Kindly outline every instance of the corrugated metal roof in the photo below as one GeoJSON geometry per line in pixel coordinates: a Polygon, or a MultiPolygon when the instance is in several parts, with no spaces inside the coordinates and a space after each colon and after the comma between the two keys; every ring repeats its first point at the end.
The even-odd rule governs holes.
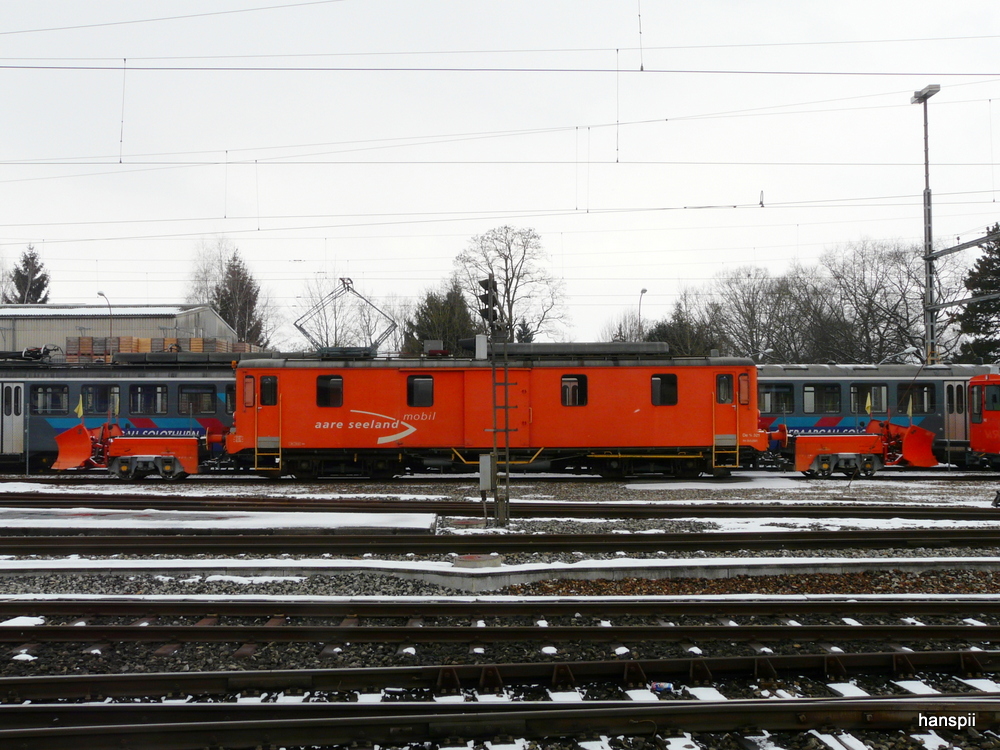
{"type": "MultiPolygon", "coordinates": [[[[85,317],[107,317],[109,313],[107,305],[57,305],[45,304],[43,305],[0,305],[0,319],[9,318],[85,317]]],[[[116,317],[168,317],[187,312],[210,309],[203,305],[125,305],[119,306],[112,304],[111,313],[116,317]]]]}

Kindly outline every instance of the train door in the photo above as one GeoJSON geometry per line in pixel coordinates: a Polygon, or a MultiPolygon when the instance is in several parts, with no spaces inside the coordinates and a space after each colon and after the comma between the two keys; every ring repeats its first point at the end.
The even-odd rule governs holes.
{"type": "Polygon", "coordinates": [[[0,453],[7,455],[14,454],[18,455],[24,453],[24,384],[19,382],[0,382],[0,453]]]}
{"type": "Polygon", "coordinates": [[[944,382],[945,403],[944,414],[943,436],[946,442],[950,443],[955,442],[963,444],[968,441],[969,435],[968,429],[967,388],[965,381],[956,380],[944,382]]]}
{"type": "Polygon", "coordinates": [[[255,410],[255,468],[264,470],[281,468],[281,419],[279,382],[278,375],[261,375],[256,378],[256,388],[254,388],[253,376],[247,375],[244,386],[245,398],[247,393],[254,394],[252,406],[255,410]]]}
{"type": "Polygon", "coordinates": [[[738,405],[746,405],[750,403],[750,381],[748,373],[716,373],[715,378],[713,413],[713,467],[735,467],[739,465],[739,437],[740,430],[738,405]]]}

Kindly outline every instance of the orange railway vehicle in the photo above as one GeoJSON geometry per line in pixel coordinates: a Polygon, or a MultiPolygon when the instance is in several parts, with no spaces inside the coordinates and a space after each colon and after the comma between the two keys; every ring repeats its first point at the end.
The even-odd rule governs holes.
{"type": "Polygon", "coordinates": [[[669,358],[664,344],[508,344],[506,376],[502,363],[495,370],[487,359],[430,356],[405,359],[291,357],[241,361],[237,369],[235,426],[226,437],[226,452],[243,468],[265,474],[291,474],[303,478],[334,475],[391,476],[408,472],[477,470],[480,455],[496,445],[509,450],[512,470],[598,473],[607,476],[653,473],[692,477],[704,473],[722,473],[749,461],[767,446],[767,435],[758,429],[756,368],[750,359],[713,357],[669,358]]]}
{"type": "Polygon", "coordinates": [[[968,411],[969,415],[969,447],[972,452],[980,455],[983,464],[992,468],[1000,468],[1000,374],[983,374],[974,376],[969,381],[968,411]]]}

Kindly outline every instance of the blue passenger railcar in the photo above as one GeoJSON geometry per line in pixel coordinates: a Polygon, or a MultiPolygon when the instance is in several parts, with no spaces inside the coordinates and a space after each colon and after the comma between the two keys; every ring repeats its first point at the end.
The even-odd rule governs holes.
{"type": "Polygon", "coordinates": [[[232,363],[240,354],[153,353],[149,354],[117,354],[111,363],[65,364],[46,361],[0,360],[0,470],[19,473],[34,473],[47,470],[58,456],[55,436],[82,423],[90,429],[108,421],[116,422],[127,435],[222,434],[231,428],[235,385],[232,363]]]}
{"type": "Polygon", "coordinates": [[[976,365],[831,365],[759,365],[758,370],[759,405],[762,429],[773,430],[784,424],[790,434],[862,433],[872,419],[903,425],[915,424],[935,433],[934,452],[940,462],[965,465],[969,447],[967,400],[968,380],[974,375],[997,371],[996,366],[976,365]]]}

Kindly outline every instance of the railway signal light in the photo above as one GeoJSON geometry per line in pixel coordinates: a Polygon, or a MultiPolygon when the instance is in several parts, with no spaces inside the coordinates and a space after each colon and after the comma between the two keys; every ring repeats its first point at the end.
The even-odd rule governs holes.
{"type": "Polygon", "coordinates": [[[479,311],[480,315],[489,325],[491,333],[495,333],[499,329],[499,325],[502,318],[499,307],[499,297],[498,288],[494,276],[491,274],[488,278],[479,280],[479,284],[485,292],[477,296],[481,303],[479,311]]]}

